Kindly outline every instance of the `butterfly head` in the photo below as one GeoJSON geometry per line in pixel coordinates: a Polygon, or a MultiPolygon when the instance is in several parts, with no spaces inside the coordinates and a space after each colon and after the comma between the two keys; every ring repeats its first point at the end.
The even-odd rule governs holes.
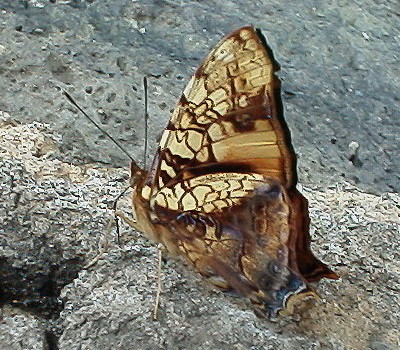
{"type": "Polygon", "coordinates": [[[139,167],[133,160],[131,163],[130,170],[131,170],[130,181],[130,186],[134,188],[138,186],[146,177],[147,172],[139,167]]]}

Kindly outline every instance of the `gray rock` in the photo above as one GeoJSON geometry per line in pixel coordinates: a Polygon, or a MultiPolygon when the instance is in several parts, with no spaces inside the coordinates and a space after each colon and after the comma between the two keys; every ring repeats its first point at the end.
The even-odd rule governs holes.
{"type": "MultiPolygon", "coordinates": [[[[102,169],[95,165],[75,166],[58,160],[58,137],[47,127],[38,123],[17,125],[8,119],[0,129],[1,172],[3,201],[0,208],[1,232],[1,260],[9,263],[1,271],[2,290],[8,291],[3,302],[35,312],[43,324],[36,330],[47,345],[57,343],[58,349],[112,349],[116,348],[131,349],[270,349],[364,349],[371,345],[396,348],[399,343],[399,283],[397,269],[400,248],[397,237],[400,227],[398,219],[400,198],[396,193],[378,196],[361,192],[347,183],[329,187],[306,187],[302,189],[310,201],[310,213],[313,224],[313,251],[343,277],[338,281],[324,281],[317,286],[322,300],[301,314],[272,323],[257,317],[242,298],[234,298],[212,289],[181,261],[167,258],[162,265],[162,290],[157,321],[151,320],[158,280],[157,261],[157,247],[140,234],[123,225],[119,246],[116,239],[111,207],[114,199],[127,183],[127,171],[112,168],[102,169]],[[379,334],[379,344],[370,340],[374,334],[379,334]],[[13,276],[14,268],[21,273],[13,276]]],[[[119,208],[129,214],[129,195],[119,201],[119,208]]],[[[2,348],[10,347],[5,336],[2,348]]]]}
{"type": "Polygon", "coordinates": [[[0,347],[4,350],[31,350],[44,349],[45,339],[46,335],[45,330],[40,320],[41,319],[17,309],[6,306],[1,308],[0,315],[1,319],[0,326],[0,347]]]}
{"type": "Polygon", "coordinates": [[[293,139],[299,158],[301,182],[325,185],[345,180],[375,193],[399,190],[399,110],[398,37],[399,29],[397,9],[394,2],[383,3],[370,0],[362,2],[342,1],[335,6],[321,1],[304,1],[288,5],[279,1],[238,3],[230,1],[218,4],[213,1],[187,2],[144,0],[140,1],[62,1],[52,2],[40,1],[0,2],[1,13],[0,83],[3,88],[0,110],[11,112],[16,119],[25,122],[38,121],[49,123],[63,135],[62,150],[63,158],[76,164],[94,162],[118,166],[128,166],[127,158],[66,102],[59,89],[65,89],[118,140],[134,155],[143,153],[143,107],[142,76],[149,76],[150,117],[149,158],[156,146],[156,140],[189,77],[215,43],[224,35],[241,26],[251,24],[261,28],[282,67],[280,74],[287,120],[293,134],[293,139]],[[356,160],[347,154],[350,141],[361,145],[356,160]]]}

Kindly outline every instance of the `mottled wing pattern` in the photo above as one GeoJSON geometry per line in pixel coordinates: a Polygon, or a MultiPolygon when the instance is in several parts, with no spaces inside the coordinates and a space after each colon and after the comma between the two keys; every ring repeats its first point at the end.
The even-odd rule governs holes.
{"type": "Polygon", "coordinates": [[[253,172],[276,178],[286,187],[292,186],[296,181],[293,169],[295,165],[294,154],[282,115],[282,108],[279,96],[280,84],[274,73],[279,67],[263,41],[262,36],[251,27],[245,27],[234,32],[224,39],[211,51],[190,81],[179,101],[168,126],[164,131],[150,177],[147,183],[149,187],[146,191],[154,193],[163,187],[202,174],[229,171],[253,172]]]}
{"type": "Polygon", "coordinates": [[[296,162],[287,127],[282,114],[279,79],[275,76],[278,66],[260,33],[251,27],[245,27],[234,32],[221,41],[206,58],[185,89],[163,135],[151,169],[147,175],[134,164],[132,168],[132,183],[136,190],[132,201],[137,220],[135,227],[153,239],[164,244],[171,253],[185,256],[202,275],[206,276],[216,285],[225,290],[235,291],[247,297],[265,312],[275,315],[287,306],[288,300],[303,299],[312,293],[307,283],[324,277],[338,278],[333,272],[313,255],[310,249],[309,223],[307,201],[296,189],[296,162]]]}

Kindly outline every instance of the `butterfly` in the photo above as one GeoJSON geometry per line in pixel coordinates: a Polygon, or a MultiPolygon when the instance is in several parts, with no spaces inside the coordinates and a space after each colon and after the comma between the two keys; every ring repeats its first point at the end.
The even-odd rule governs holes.
{"type": "Polygon", "coordinates": [[[136,220],[132,225],[154,241],[162,243],[172,255],[181,256],[191,263],[198,272],[223,291],[234,292],[250,300],[258,311],[271,317],[316,294],[308,283],[325,278],[338,279],[337,274],[314,256],[310,249],[308,202],[296,188],[296,158],[287,124],[284,119],[280,91],[280,82],[275,73],[279,66],[260,31],[248,26],[233,32],[220,41],[208,55],[192,77],[182,94],[163,134],[150,170],[144,171],[133,161],[131,165],[131,182],[133,190],[133,210],[136,220]]]}

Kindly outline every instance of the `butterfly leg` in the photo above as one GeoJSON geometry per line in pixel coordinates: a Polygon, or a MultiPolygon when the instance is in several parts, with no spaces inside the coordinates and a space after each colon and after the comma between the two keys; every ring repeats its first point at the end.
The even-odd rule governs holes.
{"type": "Polygon", "coordinates": [[[89,262],[84,266],[85,270],[91,267],[96,264],[107,250],[109,242],[109,237],[110,237],[114,221],[114,217],[110,217],[109,222],[107,226],[105,234],[102,237],[99,241],[98,248],[98,252],[96,256],[89,262]]]}
{"type": "Polygon", "coordinates": [[[85,266],[86,270],[94,265],[100,260],[103,255],[107,251],[110,239],[111,233],[115,224],[117,228],[117,236],[118,244],[120,243],[119,240],[120,235],[119,232],[119,227],[118,218],[122,219],[126,223],[130,226],[136,229],[135,224],[136,226],[136,221],[128,217],[121,211],[115,209],[114,216],[110,217],[109,222],[105,231],[105,233],[100,240],[98,246],[98,252],[96,256],[89,262],[85,266]]]}
{"type": "Polygon", "coordinates": [[[125,222],[127,224],[135,229],[137,229],[137,221],[133,219],[126,216],[126,214],[119,210],[117,210],[114,212],[115,218],[119,218],[125,222]]]}
{"type": "MultiPolygon", "coordinates": [[[[163,245],[159,244],[158,248],[158,252],[157,275],[157,286],[156,297],[154,303],[153,313],[152,316],[153,320],[157,320],[158,318],[158,313],[160,302],[160,297],[162,290],[162,254],[165,249],[163,245]]],[[[137,227],[137,221],[133,219],[126,216],[123,212],[119,211],[114,211],[116,219],[117,217],[121,219],[127,224],[136,230],[140,230],[141,229],[137,227]]]]}
{"type": "Polygon", "coordinates": [[[158,271],[157,278],[157,290],[153,313],[153,320],[157,320],[158,316],[158,312],[160,301],[160,297],[162,290],[162,279],[161,281],[162,275],[162,248],[161,250],[159,246],[158,253],[158,266],[157,273],[158,271]]]}

